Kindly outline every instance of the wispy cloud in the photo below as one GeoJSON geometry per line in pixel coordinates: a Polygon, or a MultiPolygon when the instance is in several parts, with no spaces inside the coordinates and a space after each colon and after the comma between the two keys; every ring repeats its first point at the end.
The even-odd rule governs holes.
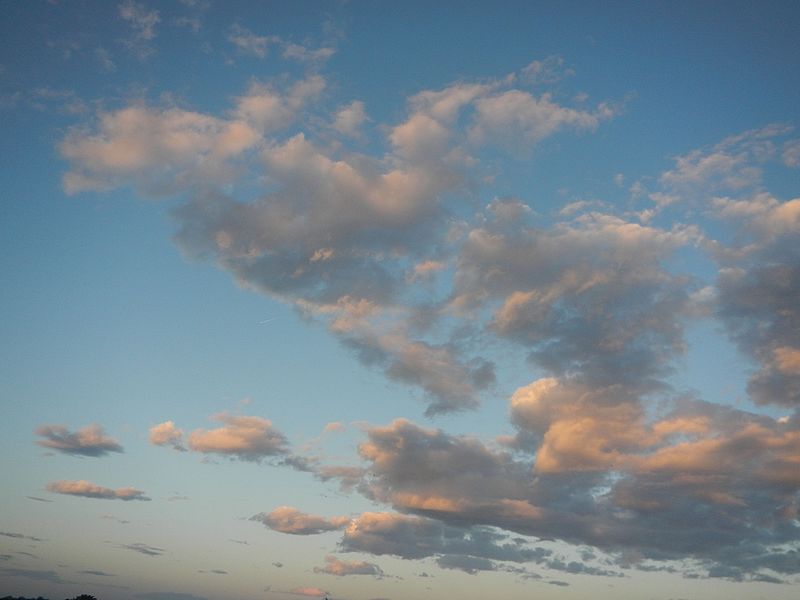
{"type": "Polygon", "coordinates": [[[68,480],[62,480],[53,482],[47,484],[46,489],[51,492],[60,494],[77,496],[98,499],[108,499],[112,500],[116,499],[126,501],[137,500],[146,501],[150,500],[143,491],[130,487],[113,489],[97,485],[85,480],[70,481],[68,480]]]}

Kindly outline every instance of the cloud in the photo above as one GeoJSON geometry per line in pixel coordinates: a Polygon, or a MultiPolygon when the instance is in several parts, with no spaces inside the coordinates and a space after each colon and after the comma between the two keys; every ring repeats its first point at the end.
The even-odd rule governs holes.
{"type": "Polygon", "coordinates": [[[114,489],[99,486],[85,480],[72,481],[64,480],[47,483],[46,489],[51,492],[55,493],[99,499],[117,499],[125,501],[135,500],[150,501],[143,491],[130,487],[114,489]]]}
{"type": "Polygon", "coordinates": [[[314,567],[314,573],[323,573],[337,576],[360,575],[370,575],[380,579],[385,576],[383,570],[376,564],[363,561],[343,561],[338,559],[334,556],[329,555],[325,557],[325,567],[314,567]]]}
{"type": "Polygon", "coordinates": [[[565,63],[563,57],[552,55],[540,60],[535,60],[530,63],[521,70],[521,79],[530,85],[550,85],[558,82],[563,78],[574,75],[574,70],[564,67],[565,63]]]}
{"type": "Polygon", "coordinates": [[[694,560],[696,564],[717,564],[735,568],[743,578],[756,578],[762,569],[798,572],[791,565],[792,547],[800,538],[793,498],[800,486],[797,468],[800,452],[798,425],[697,401],[680,400],[673,410],[650,422],[637,395],[623,388],[594,389],[579,383],[544,379],[518,390],[512,399],[512,420],[520,431],[517,441],[522,459],[491,449],[477,440],[422,428],[403,420],[367,430],[368,439],[358,450],[369,466],[358,489],[368,497],[417,516],[387,513],[366,513],[346,527],[343,549],[413,558],[444,555],[470,556],[495,561],[534,561],[557,571],[618,576],[602,564],[579,563],[506,542],[502,534],[486,534],[488,526],[523,535],[559,539],[572,544],[587,544],[619,558],[630,552],[664,565],[677,560],[694,560]],[[746,540],[749,547],[745,557],[737,548],[746,540]],[[771,515],[768,526],[761,517],[771,515]]]}
{"type": "Polygon", "coordinates": [[[210,430],[197,429],[188,435],[188,446],[192,451],[204,453],[212,453],[227,456],[241,460],[258,462],[267,457],[284,455],[288,453],[286,438],[282,433],[274,428],[269,420],[256,416],[238,416],[221,413],[211,418],[224,424],[222,427],[210,430]]]}
{"type": "Polygon", "coordinates": [[[286,593],[294,595],[304,596],[309,597],[323,597],[328,595],[328,593],[321,589],[316,587],[305,586],[301,587],[297,587],[290,590],[286,593]]]}
{"type": "Polygon", "coordinates": [[[101,577],[113,577],[116,575],[99,570],[81,570],[77,573],[91,575],[101,577]]]}
{"type": "MultiPolygon", "coordinates": [[[[486,527],[465,527],[461,525],[447,525],[436,519],[395,513],[383,513],[367,512],[354,519],[345,530],[341,546],[345,550],[371,553],[377,555],[392,555],[407,559],[417,559],[434,556],[457,555],[482,559],[517,562],[541,561],[551,553],[548,549],[527,547],[522,539],[515,539],[486,527]]],[[[455,559],[444,559],[445,563],[455,559]]]]}
{"type": "Polygon", "coordinates": [[[91,424],[71,433],[66,427],[59,425],[44,425],[37,428],[34,433],[46,439],[36,442],[40,446],[56,450],[65,454],[95,457],[105,456],[111,452],[123,452],[122,446],[114,439],[106,435],[102,427],[96,424],[91,424]]]}
{"type": "Polygon", "coordinates": [[[554,102],[550,94],[545,93],[538,97],[527,92],[514,89],[475,100],[475,117],[469,132],[470,140],[476,144],[492,144],[511,149],[526,149],[563,129],[593,131],[605,120],[612,118],[616,113],[616,109],[607,104],[601,104],[593,111],[586,111],[562,106],[554,102]]]}
{"type": "Polygon", "coordinates": [[[68,195],[85,191],[101,191],[132,182],[151,195],[164,195],[211,181],[223,181],[230,178],[233,172],[226,162],[257,144],[260,135],[244,121],[219,119],[195,112],[174,108],[160,109],[143,106],[130,106],[113,112],[101,113],[95,131],[83,128],[71,129],[60,145],[60,153],[73,167],[63,176],[63,186],[68,195]]]}
{"type": "Polygon", "coordinates": [[[232,43],[241,54],[263,59],[267,57],[269,46],[279,43],[279,38],[272,36],[262,36],[258,35],[238,24],[234,24],[230,29],[227,37],[228,41],[232,43]]]}
{"type": "Polygon", "coordinates": [[[476,574],[480,571],[491,571],[496,570],[496,564],[487,559],[472,556],[456,555],[444,555],[436,558],[436,563],[440,568],[460,570],[470,574],[476,574]]]}
{"type": "Polygon", "coordinates": [[[131,27],[132,33],[130,38],[123,40],[123,44],[139,59],[143,60],[151,56],[155,51],[151,45],[156,35],[156,25],[161,21],[158,10],[148,10],[144,5],[133,0],[124,0],[118,7],[120,16],[131,27]]]}
{"type": "Polygon", "coordinates": [[[513,228],[490,222],[469,232],[458,259],[451,308],[460,312],[499,304],[489,325],[490,332],[528,347],[530,359],[556,375],[578,373],[587,380],[602,385],[618,383],[653,387],[670,370],[672,360],[683,351],[682,322],[689,309],[690,280],[663,269],[662,263],[679,248],[692,245],[700,236],[694,227],[677,227],[668,231],[633,223],[611,215],[589,213],[545,230],[530,228],[523,224],[513,228]]]}
{"type": "Polygon", "coordinates": [[[57,572],[50,570],[37,570],[18,568],[0,568],[0,572],[12,577],[20,577],[33,580],[60,584],[69,583],[61,578],[61,577],[57,572]]]}
{"type": "Polygon", "coordinates": [[[183,441],[183,431],[177,428],[171,420],[152,426],[149,431],[149,439],[152,444],[160,446],[168,446],[179,451],[186,451],[183,441]]]}
{"type": "Polygon", "coordinates": [[[36,537],[14,532],[10,532],[0,531],[0,536],[16,539],[18,539],[36,542],[42,542],[46,540],[36,537]]]}
{"type": "Polygon", "coordinates": [[[330,531],[340,530],[350,522],[349,517],[334,517],[329,519],[322,517],[301,512],[295,508],[287,506],[281,506],[268,513],[258,513],[249,519],[260,522],[271,529],[284,533],[295,535],[312,535],[330,531]]]}
{"type": "Polygon", "coordinates": [[[356,138],[360,138],[362,134],[361,128],[367,118],[364,103],[355,99],[349,104],[340,108],[335,115],[335,119],[331,126],[336,131],[347,137],[356,138]]]}
{"type": "Polygon", "coordinates": [[[227,571],[218,569],[212,569],[210,570],[198,570],[198,573],[210,574],[221,575],[227,575],[228,573],[227,571]]]}
{"type": "Polygon", "coordinates": [[[782,202],[766,193],[759,193],[742,199],[716,198],[713,205],[719,217],[738,226],[740,242],[732,247],[713,246],[716,256],[721,265],[716,284],[717,316],[726,326],[731,337],[743,353],[753,359],[760,367],[749,379],[748,392],[757,404],[776,404],[791,407],[800,406],[800,347],[796,333],[800,328],[800,310],[795,299],[800,292],[800,256],[796,250],[800,241],[800,197],[782,202]]]}
{"type": "Polygon", "coordinates": [[[148,556],[158,556],[162,555],[165,551],[164,549],[147,545],[142,543],[134,543],[130,544],[126,544],[119,547],[130,550],[148,556]]]}
{"type": "Polygon", "coordinates": [[[762,128],[750,130],[727,138],[709,148],[697,149],[675,158],[675,167],[661,174],[658,182],[667,189],[679,194],[686,200],[705,199],[712,193],[748,190],[760,183],[765,163],[775,158],[777,149],[774,138],[788,134],[792,128],[781,124],[773,124],[762,128]]]}
{"type": "Polygon", "coordinates": [[[305,63],[309,63],[320,64],[325,62],[335,54],[335,49],[331,47],[322,47],[314,50],[302,45],[288,42],[284,44],[282,54],[283,58],[297,61],[305,63]]]}

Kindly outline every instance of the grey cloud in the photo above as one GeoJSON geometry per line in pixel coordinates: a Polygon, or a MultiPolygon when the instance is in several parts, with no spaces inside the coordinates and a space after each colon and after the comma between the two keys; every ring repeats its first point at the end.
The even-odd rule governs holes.
{"type": "Polygon", "coordinates": [[[37,581],[42,581],[61,584],[70,582],[65,581],[57,572],[50,570],[37,570],[17,568],[1,568],[0,572],[13,577],[21,577],[37,581]]]}
{"type": "Polygon", "coordinates": [[[46,540],[36,537],[14,532],[6,532],[0,531],[0,536],[36,542],[42,542],[46,540]]]}
{"type": "MultiPolygon", "coordinates": [[[[370,465],[359,489],[369,497],[430,519],[416,520],[412,517],[363,517],[346,530],[343,548],[415,558],[433,553],[470,555],[495,560],[513,560],[522,556],[519,545],[503,545],[504,553],[496,549],[465,552],[426,539],[443,535],[443,527],[457,528],[449,537],[465,536],[469,527],[493,526],[527,535],[592,546],[612,555],[632,549],[655,562],[689,559],[740,568],[751,576],[761,569],[800,568],[791,561],[800,539],[800,529],[793,521],[796,509],[793,498],[800,486],[794,462],[800,451],[800,436],[792,424],[696,401],[681,401],[658,421],[646,423],[635,399],[603,405],[602,399],[568,387],[551,397],[558,388],[549,383],[531,396],[521,396],[515,408],[520,429],[531,428],[539,455],[533,464],[491,449],[474,439],[456,437],[401,421],[369,430],[359,452],[370,465]],[[525,413],[523,398],[540,412],[525,413]]],[[[526,550],[524,556],[554,569],[590,574],[617,575],[616,571],[589,564],[571,562],[526,550]]]]}
{"type": "Polygon", "coordinates": [[[800,233],[799,228],[798,233],[779,237],[745,265],[722,269],[718,279],[718,313],[738,347],[760,364],[760,368],[751,378],[748,385],[748,393],[759,404],[776,404],[792,407],[800,406],[800,307],[797,300],[800,295],[800,233]]]}
{"type": "Polygon", "coordinates": [[[481,571],[491,571],[496,570],[496,564],[487,559],[472,556],[456,555],[448,555],[441,556],[436,559],[436,563],[439,567],[447,569],[454,569],[463,571],[469,574],[475,574],[481,571]]]}
{"type": "Polygon", "coordinates": [[[689,228],[666,231],[629,222],[607,215],[590,214],[543,231],[522,226],[510,231],[490,224],[470,232],[460,254],[451,306],[462,311],[488,304],[496,307],[489,331],[528,347],[531,359],[557,375],[577,374],[596,385],[625,384],[638,387],[659,385],[659,379],[670,371],[672,359],[683,351],[682,321],[686,316],[691,282],[688,278],[672,275],[661,266],[674,250],[693,242],[698,234],[689,228]]]}
{"type": "Polygon", "coordinates": [[[343,550],[365,552],[380,555],[393,555],[408,559],[445,555],[459,555],[503,561],[520,562],[539,560],[550,552],[541,548],[531,548],[487,527],[464,527],[447,525],[435,519],[392,513],[365,513],[352,521],[345,531],[341,545],[343,550]]]}
{"type": "Polygon", "coordinates": [[[116,575],[98,570],[82,570],[77,573],[83,574],[92,575],[100,577],[113,577],[116,575]]]}
{"type": "Polygon", "coordinates": [[[165,551],[164,549],[147,545],[148,544],[138,543],[126,544],[119,547],[130,550],[148,556],[161,556],[165,551]]]}
{"type": "Polygon", "coordinates": [[[106,435],[102,427],[96,424],[90,424],[74,432],[69,431],[66,427],[59,425],[44,425],[37,428],[35,433],[45,439],[36,442],[40,446],[56,450],[63,453],[73,455],[95,457],[101,457],[113,452],[123,452],[122,446],[114,439],[106,435]]]}

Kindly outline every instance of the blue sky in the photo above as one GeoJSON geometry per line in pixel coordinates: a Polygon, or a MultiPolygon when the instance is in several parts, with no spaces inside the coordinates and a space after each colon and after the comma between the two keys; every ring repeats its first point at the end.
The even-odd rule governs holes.
{"type": "Polygon", "coordinates": [[[0,22],[0,207],[0,373],[3,497],[0,525],[0,579],[6,594],[59,598],[86,592],[103,599],[176,600],[321,597],[342,599],[545,598],[795,598],[800,580],[800,311],[800,133],[800,12],[792,2],[614,3],[217,2],[206,0],[87,2],[6,2],[0,22]]]}

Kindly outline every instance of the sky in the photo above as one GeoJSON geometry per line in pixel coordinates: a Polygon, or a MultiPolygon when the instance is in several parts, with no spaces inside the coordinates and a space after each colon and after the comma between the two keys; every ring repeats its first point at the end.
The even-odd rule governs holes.
{"type": "Polygon", "coordinates": [[[800,9],[796,2],[254,2],[207,0],[33,1],[0,4],[0,364],[2,503],[0,514],[0,593],[60,599],[90,592],[101,600],[482,599],[790,599],[800,588],[800,9]]]}

